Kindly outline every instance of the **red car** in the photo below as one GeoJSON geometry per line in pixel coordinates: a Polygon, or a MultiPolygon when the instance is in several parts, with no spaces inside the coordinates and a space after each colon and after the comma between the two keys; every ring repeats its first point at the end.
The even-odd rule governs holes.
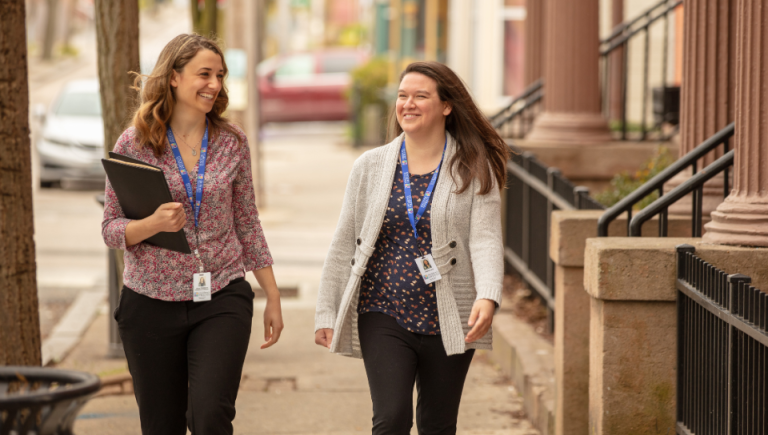
{"type": "Polygon", "coordinates": [[[261,122],[328,121],[349,119],[350,111],[349,104],[344,94],[351,82],[350,71],[365,61],[369,56],[362,51],[346,49],[333,49],[271,58],[263,62],[259,67],[259,83],[261,102],[261,122]]]}

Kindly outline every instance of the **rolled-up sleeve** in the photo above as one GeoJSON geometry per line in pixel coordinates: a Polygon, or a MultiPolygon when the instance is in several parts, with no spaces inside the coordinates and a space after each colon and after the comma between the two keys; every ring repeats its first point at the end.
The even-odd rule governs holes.
{"type": "Polygon", "coordinates": [[[243,262],[246,270],[251,271],[270,266],[274,263],[264,235],[255,201],[255,196],[251,168],[251,161],[250,150],[247,139],[244,134],[240,134],[241,143],[239,150],[240,161],[238,165],[237,172],[233,186],[233,215],[236,234],[243,248],[243,262]]]}

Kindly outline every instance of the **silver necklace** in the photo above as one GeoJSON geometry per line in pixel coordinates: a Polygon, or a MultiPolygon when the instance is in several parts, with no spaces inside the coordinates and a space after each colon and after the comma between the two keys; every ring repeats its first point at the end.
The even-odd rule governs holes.
{"type": "Polygon", "coordinates": [[[188,144],[184,138],[184,135],[180,135],[182,136],[178,136],[182,139],[182,141],[187,147],[191,149],[192,155],[195,156],[197,155],[197,151],[196,148],[194,148],[188,145],[188,144]]]}

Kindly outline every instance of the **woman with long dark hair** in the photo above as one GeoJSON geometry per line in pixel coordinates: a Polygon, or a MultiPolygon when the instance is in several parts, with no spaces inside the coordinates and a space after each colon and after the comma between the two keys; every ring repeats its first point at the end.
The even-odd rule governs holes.
{"type": "Polygon", "coordinates": [[[401,76],[391,129],[396,137],[388,145],[366,152],[355,162],[347,187],[339,222],[324,266],[316,311],[315,342],[345,356],[363,357],[373,401],[373,434],[409,434],[413,423],[412,398],[414,383],[418,390],[416,422],[420,434],[454,434],[464,381],[475,349],[491,349],[491,319],[502,298],[503,256],[500,208],[500,190],[505,184],[508,147],[479,110],[456,73],[438,62],[418,62],[410,64],[401,76]]]}
{"type": "Polygon", "coordinates": [[[132,126],[121,135],[113,151],[163,169],[174,201],[160,206],[150,217],[138,220],[127,219],[108,180],[106,188],[102,235],[108,247],[125,250],[124,286],[115,312],[139,408],[143,435],[185,435],[188,426],[192,434],[232,434],[236,399],[251,332],[254,294],[244,275],[251,270],[268,297],[264,314],[265,340],[262,349],[277,343],[283,328],[279,294],[271,267],[273,262],[258,218],[251,172],[250,154],[245,133],[223,117],[228,101],[224,80],[227,70],[222,51],[213,40],[194,34],[182,34],[168,42],[150,76],[136,78],[141,92],[141,103],[134,116],[132,126]],[[159,232],[175,232],[183,229],[194,254],[182,254],[143,242],[159,232]]]}

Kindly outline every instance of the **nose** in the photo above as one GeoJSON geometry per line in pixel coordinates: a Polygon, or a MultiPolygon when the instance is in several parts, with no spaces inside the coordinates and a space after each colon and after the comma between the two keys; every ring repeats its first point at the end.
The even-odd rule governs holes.
{"type": "Polygon", "coordinates": [[[415,106],[414,102],[414,98],[411,96],[412,97],[408,97],[404,105],[404,107],[413,107],[415,106]]]}

